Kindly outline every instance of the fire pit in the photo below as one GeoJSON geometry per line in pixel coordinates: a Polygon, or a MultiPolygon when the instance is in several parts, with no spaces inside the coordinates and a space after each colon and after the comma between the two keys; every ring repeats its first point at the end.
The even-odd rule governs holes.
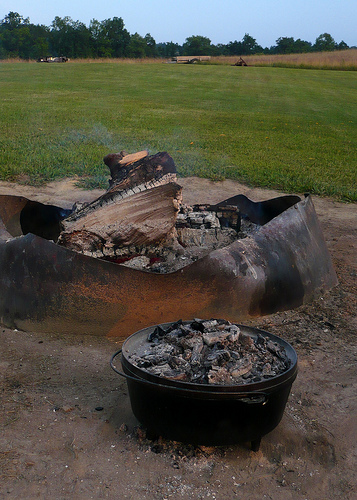
{"type": "MultiPolygon", "coordinates": [[[[177,327],[176,323],[167,323],[143,329],[130,336],[124,343],[122,349],[112,356],[111,365],[114,371],[126,378],[133,412],[137,418],[153,436],[162,436],[170,439],[204,445],[225,445],[240,442],[250,441],[253,450],[258,450],[261,438],[275,428],[281,420],[292,385],[297,375],[297,356],[292,346],[280,338],[267,332],[240,325],[231,325],[236,328],[226,329],[219,334],[215,344],[217,351],[222,351],[227,334],[236,336],[233,343],[237,358],[234,363],[239,362],[239,351],[245,343],[248,351],[257,353],[259,344],[264,345],[261,351],[270,350],[278,353],[277,358],[284,359],[285,367],[279,374],[264,375],[264,370],[260,371],[259,377],[256,371],[251,380],[247,377],[243,383],[218,383],[186,381],[173,376],[166,377],[144,368],[156,336],[170,336],[177,327]],[[117,369],[113,363],[120,352],[123,372],[117,369]]],[[[181,334],[188,340],[193,338],[192,329],[199,328],[192,322],[187,321],[182,323],[181,333],[176,333],[177,339],[181,334]]],[[[213,342],[213,335],[207,330],[206,347],[213,342]]],[[[200,370],[208,359],[199,361],[200,370]]],[[[216,363],[211,360],[211,368],[216,363]]],[[[227,357],[224,363],[229,364],[227,357]]]]}
{"type": "Polygon", "coordinates": [[[314,299],[336,284],[337,280],[315,211],[311,197],[286,196],[255,202],[240,194],[214,205],[199,204],[186,208],[181,202],[181,187],[177,184],[174,162],[165,152],[150,156],[145,151],[130,155],[119,153],[104,158],[111,171],[112,177],[108,191],[87,206],[78,205],[74,210],[41,203],[18,196],[0,196],[0,317],[3,324],[13,328],[61,333],[97,334],[125,338],[139,328],[176,319],[178,309],[182,318],[223,316],[232,322],[294,308],[314,299]],[[175,265],[169,268],[159,260],[165,252],[170,254],[175,265]],[[250,225],[254,229],[240,237],[240,231],[250,225]],[[145,262],[141,269],[129,266],[135,262],[145,262]],[[197,247],[188,255],[187,250],[197,243],[197,247]],[[157,256],[158,248],[164,251],[157,256]]]}

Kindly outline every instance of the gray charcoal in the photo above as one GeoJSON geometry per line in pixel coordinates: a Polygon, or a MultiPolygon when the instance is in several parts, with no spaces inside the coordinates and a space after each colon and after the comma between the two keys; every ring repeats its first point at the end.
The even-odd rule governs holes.
{"type": "Polygon", "coordinates": [[[175,369],[179,369],[180,371],[189,373],[191,367],[190,363],[180,356],[171,356],[170,359],[170,366],[175,369]]]}
{"type": "Polygon", "coordinates": [[[148,337],[148,345],[145,353],[140,356],[132,353],[130,360],[134,365],[160,377],[197,383],[208,384],[234,385],[254,383],[277,376],[288,369],[290,365],[290,361],[283,347],[260,334],[254,337],[243,331],[237,326],[227,321],[214,319],[208,320],[195,319],[192,323],[183,324],[181,320],[164,329],[159,326],[148,337]]]}
{"type": "Polygon", "coordinates": [[[239,342],[242,346],[246,348],[250,348],[254,347],[254,341],[251,336],[245,333],[241,332],[240,333],[239,338],[239,342]]]}
{"type": "Polygon", "coordinates": [[[208,354],[205,357],[203,361],[203,365],[208,367],[211,366],[221,366],[227,363],[231,358],[230,352],[228,350],[224,349],[216,349],[218,350],[213,350],[208,354]]]}
{"type": "Polygon", "coordinates": [[[165,331],[159,324],[158,326],[156,326],[153,332],[148,335],[148,339],[149,341],[158,342],[160,338],[164,336],[166,332],[165,331]]]}
{"type": "Polygon", "coordinates": [[[232,367],[230,371],[230,375],[235,379],[247,374],[247,373],[251,372],[253,366],[251,361],[249,358],[245,357],[241,359],[232,367]]]}
{"type": "Polygon", "coordinates": [[[206,332],[210,331],[218,325],[218,321],[214,319],[213,320],[203,321],[202,323],[204,327],[206,332]]]}
{"type": "Polygon", "coordinates": [[[198,320],[194,320],[191,324],[191,328],[194,330],[201,331],[199,332],[203,333],[205,328],[202,322],[203,321],[198,320]]]}
{"type": "Polygon", "coordinates": [[[206,333],[203,333],[203,340],[206,345],[211,346],[219,342],[223,342],[226,339],[231,335],[230,331],[220,331],[214,330],[216,331],[210,331],[206,333]]]}
{"type": "Polygon", "coordinates": [[[268,378],[272,377],[276,375],[276,371],[272,369],[272,367],[270,363],[266,363],[263,367],[262,372],[262,376],[266,378],[268,378]]]}
{"type": "Polygon", "coordinates": [[[219,385],[217,384],[226,385],[230,383],[231,383],[231,378],[228,372],[224,368],[218,367],[212,367],[208,374],[208,382],[211,384],[219,385]]]}
{"type": "Polygon", "coordinates": [[[194,335],[189,337],[182,338],[180,344],[184,349],[190,348],[188,349],[194,349],[196,345],[197,346],[202,346],[203,344],[203,340],[201,336],[197,334],[194,335]]]}
{"type": "Polygon", "coordinates": [[[179,370],[172,369],[169,364],[162,364],[164,365],[159,365],[150,367],[146,370],[151,374],[170,379],[181,380],[183,380],[187,378],[184,372],[183,372],[179,370]]]}
{"type": "Polygon", "coordinates": [[[191,352],[192,353],[191,355],[190,362],[192,366],[196,365],[200,365],[202,360],[203,344],[204,343],[197,343],[193,348],[191,352]]]}

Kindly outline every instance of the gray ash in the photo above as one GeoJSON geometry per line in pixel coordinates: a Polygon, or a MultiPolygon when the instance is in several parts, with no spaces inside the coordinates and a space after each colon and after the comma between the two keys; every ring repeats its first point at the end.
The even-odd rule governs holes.
{"type": "Polygon", "coordinates": [[[261,382],[281,374],[289,368],[291,363],[283,347],[279,344],[260,334],[252,336],[245,332],[238,326],[227,321],[214,319],[208,320],[196,319],[190,323],[179,321],[164,329],[158,325],[148,337],[148,347],[144,353],[139,356],[134,353],[130,356],[130,361],[139,368],[143,369],[152,374],[173,380],[204,384],[237,385],[261,382]]]}

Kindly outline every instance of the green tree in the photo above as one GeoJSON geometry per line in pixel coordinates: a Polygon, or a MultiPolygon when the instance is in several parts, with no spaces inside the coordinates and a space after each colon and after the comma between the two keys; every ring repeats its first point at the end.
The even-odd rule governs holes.
{"type": "Polygon", "coordinates": [[[158,43],[157,46],[157,52],[160,58],[161,57],[173,57],[177,56],[182,55],[182,48],[183,47],[178,44],[171,41],[172,42],[158,43]]]}
{"type": "Polygon", "coordinates": [[[33,59],[37,59],[45,56],[49,54],[49,41],[50,31],[48,27],[43,25],[37,25],[29,24],[31,44],[30,55],[29,57],[33,59]]]}
{"type": "Polygon", "coordinates": [[[312,45],[310,42],[299,39],[297,39],[294,44],[294,52],[297,53],[304,53],[311,52],[312,50],[312,45]]]}
{"type": "Polygon", "coordinates": [[[63,18],[56,16],[53,21],[51,25],[51,50],[53,53],[53,55],[59,56],[61,55],[69,57],[73,57],[75,55],[74,50],[73,43],[71,35],[72,29],[72,25],[73,21],[68,15],[63,18]]]}
{"type": "Polygon", "coordinates": [[[253,54],[258,52],[263,51],[262,47],[258,45],[256,41],[253,37],[246,33],[242,39],[242,50],[241,55],[246,55],[253,54]]]}
{"type": "Polygon", "coordinates": [[[336,49],[339,50],[346,50],[350,47],[342,40],[337,46],[336,49]]]}
{"type": "Polygon", "coordinates": [[[192,36],[188,37],[183,45],[183,55],[211,55],[211,41],[209,38],[202,36],[192,36]]]}
{"type": "Polygon", "coordinates": [[[131,39],[129,32],[124,28],[124,22],[122,18],[115,17],[112,19],[107,19],[101,22],[101,33],[100,37],[101,41],[106,38],[109,42],[109,47],[104,44],[105,49],[111,53],[111,57],[126,57],[128,54],[129,47],[131,39]]]}
{"type": "Polygon", "coordinates": [[[68,16],[61,18],[57,15],[51,25],[51,47],[53,54],[57,56],[78,57],[88,57],[92,55],[91,46],[91,34],[89,29],[85,25],[85,24],[79,21],[74,21],[68,16]]]}
{"type": "Polygon", "coordinates": [[[149,33],[145,35],[145,40],[146,46],[145,53],[147,57],[156,57],[157,53],[156,47],[156,43],[153,37],[152,37],[149,33]]]}
{"type": "Polygon", "coordinates": [[[313,47],[315,51],[334,51],[336,48],[336,44],[333,38],[330,34],[326,33],[319,35],[316,39],[315,43],[313,47]]]}
{"type": "Polygon", "coordinates": [[[146,47],[147,49],[146,40],[142,36],[137,33],[136,33],[132,35],[131,34],[130,41],[128,48],[128,57],[135,58],[144,58],[146,55],[146,47]]]}
{"type": "Polygon", "coordinates": [[[28,57],[26,48],[30,46],[30,39],[29,20],[27,17],[26,19],[16,12],[10,11],[1,22],[0,31],[0,53],[2,57],[28,57]]]}
{"type": "Polygon", "coordinates": [[[227,50],[229,55],[241,55],[243,50],[243,47],[242,42],[235,40],[233,43],[232,41],[227,44],[227,50]]]}
{"type": "Polygon", "coordinates": [[[294,38],[292,37],[281,37],[276,40],[276,53],[279,54],[286,54],[293,53],[294,51],[294,38]]]}

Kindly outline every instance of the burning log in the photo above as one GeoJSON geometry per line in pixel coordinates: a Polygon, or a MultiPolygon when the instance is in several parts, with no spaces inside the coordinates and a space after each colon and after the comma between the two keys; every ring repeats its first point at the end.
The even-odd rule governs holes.
{"type": "Polygon", "coordinates": [[[181,196],[181,187],[173,182],[134,195],[128,198],[119,199],[116,203],[107,203],[100,206],[95,210],[89,212],[73,221],[63,220],[62,225],[64,230],[61,234],[58,243],[73,249],[79,249],[83,251],[95,251],[105,246],[121,245],[125,246],[136,245],[148,245],[162,240],[167,237],[174,228],[181,196]]]}
{"type": "Polygon", "coordinates": [[[117,192],[123,190],[128,190],[135,187],[142,186],[141,190],[151,188],[150,182],[155,184],[157,182],[165,183],[169,180],[176,181],[176,168],[173,159],[165,152],[160,152],[152,156],[148,156],[147,150],[132,154],[128,154],[124,152],[107,155],[104,159],[104,163],[109,167],[111,174],[109,193],[117,192]]]}
{"type": "Polygon", "coordinates": [[[61,222],[62,230],[58,240],[59,244],[78,251],[91,253],[115,246],[148,245],[160,242],[171,234],[176,222],[176,217],[180,207],[182,188],[176,182],[176,169],[172,158],[166,153],[159,153],[149,157],[146,150],[129,156],[123,152],[105,156],[104,161],[111,171],[110,186],[106,193],[90,204],[80,208],[61,222]]]}

